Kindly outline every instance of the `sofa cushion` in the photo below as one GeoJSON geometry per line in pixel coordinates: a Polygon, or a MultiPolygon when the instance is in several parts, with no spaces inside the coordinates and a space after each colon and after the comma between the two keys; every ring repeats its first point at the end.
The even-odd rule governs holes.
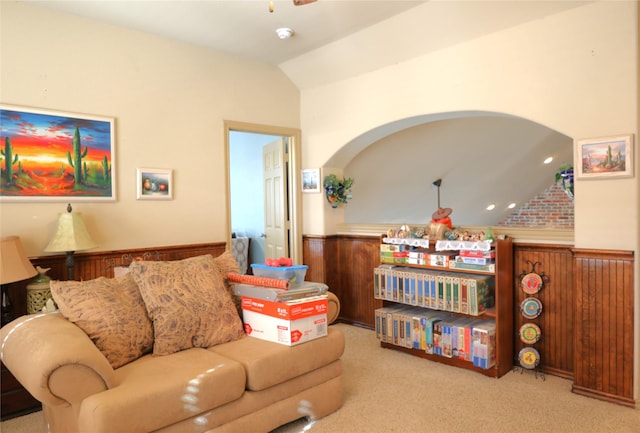
{"type": "MultiPolygon", "coordinates": [[[[193,348],[165,356],[144,356],[137,360],[124,366],[116,371],[118,385],[106,391],[92,395],[83,401],[80,408],[78,432],[150,432],[189,418],[236,400],[245,393],[245,372],[241,365],[220,355],[201,348],[193,348]]],[[[198,431],[197,424],[191,429],[182,431],[198,431]]]]}
{"type": "Polygon", "coordinates": [[[100,277],[96,279],[81,282],[77,281],[51,281],[50,286],[52,296],[62,315],[82,329],[90,338],[107,359],[113,368],[117,368],[151,351],[153,346],[153,328],[137,285],[130,274],[117,278],[100,277]]]}
{"type": "Polygon", "coordinates": [[[327,336],[303,343],[292,347],[247,336],[239,340],[210,348],[209,350],[239,362],[245,367],[247,378],[247,389],[254,391],[262,390],[304,374],[328,364],[340,358],[344,352],[345,340],[343,333],[330,327],[327,336]]]}
{"type": "Polygon", "coordinates": [[[177,261],[134,261],[130,266],[130,273],[138,285],[148,313],[153,323],[154,337],[153,354],[158,355],[166,355],[182,350],[195,347],[206,348],[218,344],[235,340],[244,335],[242,324],[230,295],[225,288],[223,281],[216,270],[212,255],[204,255],[177,261]]]}

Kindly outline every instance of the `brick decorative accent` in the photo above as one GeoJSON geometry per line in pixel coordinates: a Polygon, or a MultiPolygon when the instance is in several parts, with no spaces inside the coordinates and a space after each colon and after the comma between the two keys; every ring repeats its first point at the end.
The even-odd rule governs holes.
{"type": "Polygon", "coordinates": [[[563,191],[559,183],[555,183],[515,211],[504,220],[497,224],[497,226],[526,227],[567,228],[574,228],[574,202],[563,191]]]}

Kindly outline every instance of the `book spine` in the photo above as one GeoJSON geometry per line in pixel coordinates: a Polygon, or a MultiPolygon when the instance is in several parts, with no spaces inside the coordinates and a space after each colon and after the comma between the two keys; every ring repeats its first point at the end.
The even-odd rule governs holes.
{"type": "Polygon", "coordinates": [[[444,310],[445,308],[445,285],[444,276],[440,275],[437,275],[439,276],[435,277],[437,284],[438,289],[437,305],[437,309],[444,310]]]}
{"type": "Polygon", "coordinates": [[[412,315],[412,345],[414,349],[420,349],[421,347],[420,341],[421,335],[421,330],[420,317],[416,315],[412,315]]]}
{"type": "Polygon", "coordinates": [[[429,307],[434,309],[438,309],[438,302],[439,296],[437,280],[437,276],[432,274],[428,274],[430,292],[429,307]]]}
{"type": "Polygon", "coordinates": [[[468,279],[460,277],[460,312],[464,314],[469,314],[469,296],[468,279]]]}
{"type": "Polygon", "coordinates": [[[458,277],[452,277],[452,285],[453,301],[452,303],[454,312],[461,312],[460,286],[460,278],[458,277]]]}
{"type": "Polygon", "coordinates": [[[439,321],[433,324],[433,354],[438,355],[442,355],[442,323],[443,322],[439,321]]]}
{"type": "Polygon", "coordinates": [[[477,316],[479,314],[478,311],[477,295],[476,280],[468,277],[467,281],[468,285],[469,297],[469,314],[477,316]]]}
{"type": "Polygon", "coordinates": [[[434,354],[434,324],[437,323],[438,319],[434,317],[430,317],[426,319],[425,328],[425,337],[426,341],[425,352],[429,354],[434,354]]]}

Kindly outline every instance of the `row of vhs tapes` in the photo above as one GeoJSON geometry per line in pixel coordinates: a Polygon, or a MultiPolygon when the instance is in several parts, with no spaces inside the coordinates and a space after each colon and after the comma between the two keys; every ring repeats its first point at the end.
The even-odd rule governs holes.
{"type": "Polygon", "coordinates": [[[495,321],[468,317],[464,318],[440,311],[427,310],[417,307],[397,305],[375,309],[375,328],[376,336],[380,341],[403,347],[424,351],[425,353],[472,362],[474,366],[485,369],[493,367],[496,362],[496,330],[495,321]]]}
{"type": "Polygon", "coordinates": [[[392,265],[380,265],[374,269],[374,298],[416,306],[477,316],[495,305],[495,280],[494,276],[426,270],[392,265]]]}

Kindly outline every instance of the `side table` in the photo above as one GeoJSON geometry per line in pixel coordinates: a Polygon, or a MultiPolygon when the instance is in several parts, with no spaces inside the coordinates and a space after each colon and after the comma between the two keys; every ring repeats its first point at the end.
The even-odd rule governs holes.
{"type": "Polygon", "coordinates": [[[0,377],[0,386],[1,390],[0,399],[0,418],[2,421],[31,413],[42,409],[41,403],[37,400],[25,389],[19,383],[6,367],[4,364],[1,364],[0,377]]]}

